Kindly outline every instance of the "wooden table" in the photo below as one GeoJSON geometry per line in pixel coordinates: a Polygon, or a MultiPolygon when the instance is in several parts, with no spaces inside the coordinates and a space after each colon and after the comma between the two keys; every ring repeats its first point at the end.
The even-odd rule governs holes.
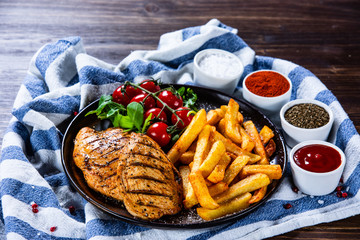
{"type": "MultiPolygon", "coordinates": [[[[238,35],[254,49],[257,54],[289,60],[310,70],[335,94],[359,132],[360,129],[360,1],[319,0],[293,1],[270,0],[266,1],[252,0],[248,1],[228,0],[221,1],[217,0],[174,0],[170,1],[160,0],[137,1],[131,0],[114,1],[42,0],[31,1],[25,0],[1,0],[0,5],[0,124],[1,140],[9,120],[13,102],[27,70],[28,64],[33,54],[45,43],[53,42],[62,37],[76,35],[82,37],[88,54],[112,64],[117,64],[132,51],[155,49],[161,34],[187,27],[201,25],[213,18],[217,18],[224,23],[239,30],[238,35]]],[[[302,238],[317,239],[360,238],[360,215],[343,220],[300,229],[273,238],[273,239],[302,238]]]]}

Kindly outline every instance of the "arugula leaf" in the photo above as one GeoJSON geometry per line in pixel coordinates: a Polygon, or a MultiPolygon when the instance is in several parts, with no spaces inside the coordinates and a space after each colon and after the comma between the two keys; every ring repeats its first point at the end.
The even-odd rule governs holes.
{"type": "Polygon", "coordinates": [[[126,115],[126,110],[124,106],[112,101],[112,95],[104,95],[100,97],[98,108],[92,111],[88,112],[85,116],[92,114],[96,114],[99,119],[109,119],[114,127],[119,127],[130,130],[134,128],[135,123],[133,119],[135,118],[139,119],[136,121],[140,122],[140,129],[141,127],[143,115],[143,109],[140,103],[135,103],[140,105],[140,110],[138,106],[130,107],[131,116],[126,115]],[[141,112],[141,120],[139,115],[141,112]],[[137,110],[140,113],[136,113],[137,110]]]}
{"type": "Polygon", "coordinates": [[[127,112],[124,106],[115,102],[112,101],[112,96],[110,95],[102,95],[100,98],[98,108],[92,111],[88,112],[85,116],[87,116],[91,114],[96,114],[100,119],[104,119],[108,118],[108,112],[112,110],[111,114],[110,115],[114,114],[115,109],[116,110],[120,113],[119,114],[127,112]]]}
{"type": "Polygon", "coordinates": [[[152,114],[151,112],[150,115],[145,119],[141,133],[142,132],[143,134],[149,125],[150,127],[151,122],[152,114]]]}
{"type": "Polygon", "coordinates": [[[129,118],[133,123],[139,132],[140,131],[142,130],[143,118],[144,110],[141,104],[136,102],[131,102],[127,107],[127,114],[129,118]]]}
{"type": "Polygon", "coordinates": [[[187,107],[197,112],[198,110],[195,106],[197,100],[197,96],[195,92],[190,88],[185,89],[185,87],[182,87],[177,90],[178,94],[179,93],[183,100],[183,103],[184,107],[187,107]]]}
{"type": "Polygon", "coordinates": [[[119,127],[126,129],[128,129],[128,131],[132,130],[134,126],[134,123],[129,116],[125,116],[121,115],[121,117],[119,119],[119,127]]]}

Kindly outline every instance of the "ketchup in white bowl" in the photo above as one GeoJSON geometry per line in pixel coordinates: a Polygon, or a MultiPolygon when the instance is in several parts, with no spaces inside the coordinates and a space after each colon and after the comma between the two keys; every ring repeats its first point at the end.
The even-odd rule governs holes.
{"type": "Polygon", "coordinates": [[[308,171],[313,172],[321,173],[328,172],[332,171],[338,168],[341,164],[341,156],[339,152],[333,148],[325,145],[317,144],[308,145],[300,148],[294,154],[294,160],[297,165],[302,168],[308,171]]]}
{"type": "Polygon", "coordinates": [[[290,151],[290,163],[292,175],[295,184],[302,193],[316,196],[325,195],[333,192],[338,185],[346,163],[346,157],[342,150],[335,145],[325,141],[317,140],[308,140],[310,141],[305,141],[298,144],[290,151]]]}

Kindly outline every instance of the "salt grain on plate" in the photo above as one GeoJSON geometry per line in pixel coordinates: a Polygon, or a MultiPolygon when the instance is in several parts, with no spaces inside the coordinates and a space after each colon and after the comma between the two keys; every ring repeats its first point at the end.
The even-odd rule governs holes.
{"type": "Polygon", "coordinates": [[[322,205],[323,203],[324,205],[324,201],[322,200],[318,200],[318,203],[322,205]]]}

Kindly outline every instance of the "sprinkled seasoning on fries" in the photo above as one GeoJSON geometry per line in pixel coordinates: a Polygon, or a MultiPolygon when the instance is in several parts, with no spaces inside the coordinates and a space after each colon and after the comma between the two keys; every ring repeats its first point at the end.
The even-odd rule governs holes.
{"type": "Polygon", "coordinates": [[[273,139],[275,133],[266,125],[259,132],[252,121],[244,121],[244,117],[239,110],[239,104],[231,98],[229,103],[206,113],[202,108],[194,117],[188,128],[170,150],[168,156],[172,162],[180,165],[179,171],[183,180],[184,202],[185,209],[197,206],[197,212],[202,219],[209,221],[242,210],[259,201],[265,197],[269,185],[273,179],[280,179],[282,175],[281,165],[269,165],[269,159],[276,150],[276,145],[273,139]]]}

